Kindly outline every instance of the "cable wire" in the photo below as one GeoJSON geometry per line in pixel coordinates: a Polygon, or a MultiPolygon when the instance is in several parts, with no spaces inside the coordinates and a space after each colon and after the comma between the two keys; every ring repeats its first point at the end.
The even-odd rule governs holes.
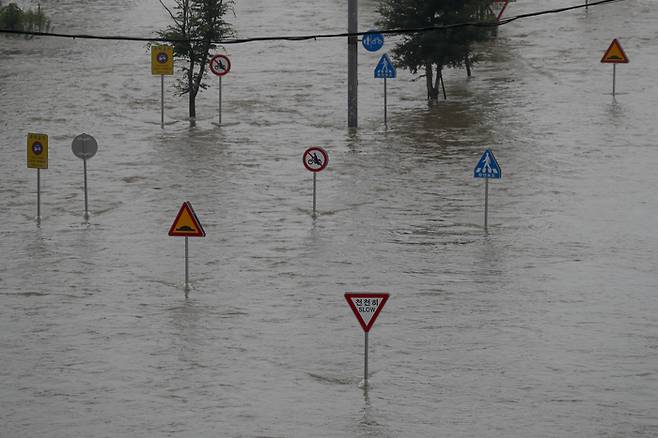
{"type": "MultiPolygon", "coordinates": [[[[595,2],[567,7],[522,14],[498,21],[468,22],[437,26],[380,30],[371,30],[362,32],[303,35],[239,38],[215,41],[211,43],[219,45],[240,44],[252,42],[277,41],[300,41],[335,38],[356,37],[373,32],[390,35],[398,35],[440,31],[466,27],[498,27],[522,19],[552,14],[617,2],[621,2],[626,0],[600,0],[595,2]]],[[[95,40],[129,41],[158,43],[174,43],[203,42],[205,39],[177,39],[153,37],[138,37],[109,35],[67,34],[48,32],[41,32],[10,30],[0,30],[0,34],[48,37],[95,40]]]]}

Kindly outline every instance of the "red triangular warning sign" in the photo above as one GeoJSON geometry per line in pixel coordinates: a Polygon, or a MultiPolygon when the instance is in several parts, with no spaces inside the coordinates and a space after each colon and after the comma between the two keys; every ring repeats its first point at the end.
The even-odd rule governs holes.
{"type": "Polygon", "coordinates": [[[365,332],[367,332],[371,329],[389,297],[389,293],[373,293],[358,292],[354,293],[345,293],[345,298],[360,324],[365,332]]]}
{"type": "Polygon", "coordinates": [[[619,42],[615,37],[609,47],[606,51],[601,60],[602,63],[629,63],[629,60],[619,42]]]}
{"type": "Polygon", "coordinates": [[[174,222],[169,231],[169,236],[188,237],[206,237],[205,230],[204,230],[190,203],[188,202],[184,202],[181,207],[174,222]]]}

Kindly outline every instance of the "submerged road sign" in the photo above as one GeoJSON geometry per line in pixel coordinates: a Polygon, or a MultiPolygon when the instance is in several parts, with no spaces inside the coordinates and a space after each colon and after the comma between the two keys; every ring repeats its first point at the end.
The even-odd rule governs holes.
{"type": "Polygon", "coordinates": [[[393,64],[387,54],[383,54],[374,71],[374,78],[396,78],[396,70],[393,64]]]}
{"type": "Polygon", "coordinates": [[[309,148],[304,152],[303,157],[303,163],[306,169],[312,172],[319,172],[325,169],[328,163],[328,154],[323,148],[314,146],[309,148]]]}
{"type": "Polygon", "coordinates": [[[502,177],[502,173],[500,167],[497,162],[494,156],[492,151],[487,148],[478,162],[474,170],[474,178],[489,178],[498,179],[502,177]]]}
{"type": "Polygon", "coordinates": [[[364,331],[365,332],[369,332],[383,308],[389,297],[389,293],[349,293],[349,292],[344,295],[346,300],[356,317],[364,331]]]}
{"type": "Polygon", "coordinates": [[[177,215],[175,220],[171,226],[169,232],[169,236],[182,237],[205,237],[206,235],[205,231],[202,226],[191,205],[189,202],[184,202],[181,207],[177,215]]]}
{"type": "Polygon", "coordinates": [[[27,168],[48,169],[48,137],[46,134],[28,133],[27,140],[27,168]]]}
{"type": "Polygon", "coordinates": [[[382,48],[384,44],[384,35],[380,33],[373,31],[369,31],[362,36],[362,44],[365,49],[370,52],[375,52],[382,48]]]}
{"type": "Polygon", "coordinates": [[[228,57],[224,55],[219,54],[212,57],[209,63],[209,67],[212,73],[219,77],[226,75],[230,71],[231,67],[231,63],[228,57]]]}
{"type": "Polygon", "coordinates": [[[152,75],[173,75],[173,47],[166,45],[160,45],[151,47],[151,65],[152,75]]]}
{"type": "Polygon", "coordinates": [[[619,41],[615,37],[609,47],[604,54],[601,60],[601,63],[629,63],[629,59],[625,53],[619,41]]]}

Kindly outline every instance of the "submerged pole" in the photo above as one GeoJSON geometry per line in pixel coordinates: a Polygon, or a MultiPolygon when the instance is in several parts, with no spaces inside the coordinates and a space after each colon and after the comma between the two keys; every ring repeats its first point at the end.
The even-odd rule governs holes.
{"type": "Polygon", "coordinates": [[[41,221],[40,206],[40,170],[41,169],[37,168],[37,215],[36,219],[37,225],[40,225],[41,221]]]}
{"type": "Polygon", "coordinates": [[[484,225],[485,233],[488,229],[488,188],[489,184],[488,182],[489,178],[485,178],[485,204],[484,221],[484,225]]]}
{"type": "Polygon", "coordinates": [[[85,220],[89,220],[88,200],[88,196],[87,175],[87,170],[86,159],[83,159],[84,177],[84,189],[85,209],[84,216],[85,220]]]}
{"type": "MultiPolygon", "coordinates": [[[[358,54],[357,47],[358,39],[356,35],[348,36],[348,127],[355,128],[358,126],[358,93],[357,60],[358,54]]],[[[348,33],[352,34],[358,32],[358,0],[348,0],[348,33]]]]}
{"type": "Polygon", "coordinates": [[[368,333],[366,330],[365,334],[364,353],[364,387],[367,387],[368,383],[368,333]]]}
{"type": "Polygon", "coordinates": [[[185,283],[184,288],[186,297],[187,297],[189,289],[189,254],[188,241],[188,237],[185,237],[185,283]]]}
{"type": "Polygon", "coordinates": [[[164,75],[161,75],[161,129],[164,129],[164,75]]]}

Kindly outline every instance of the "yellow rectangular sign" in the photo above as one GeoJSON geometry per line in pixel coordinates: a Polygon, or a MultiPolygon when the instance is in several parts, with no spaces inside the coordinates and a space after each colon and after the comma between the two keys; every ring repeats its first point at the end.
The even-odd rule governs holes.
{"type": "Polygon", "coordinates": [[[28,133],[27,140],[27,168],[48,169],[48,137],[46,134],[28,133]]]}
{"type": "Polygon", "coordinates": [[[151,69],[153,75],[173,75],[173,71],[174,67],[173,62],[173,47],[167,45],[151,46],[151,69]]]}

